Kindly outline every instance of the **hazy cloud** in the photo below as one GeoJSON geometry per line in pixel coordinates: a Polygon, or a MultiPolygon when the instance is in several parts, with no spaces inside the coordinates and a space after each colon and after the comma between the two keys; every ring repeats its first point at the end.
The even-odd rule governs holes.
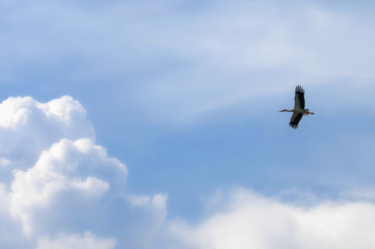
{"type": "Polygon", "coordinates": [[[307,249],[320,248],[341,248],[345,249],[364,248],[374,248],[375,240],[372,235],[375,230],[374,220],[375,216],[375,205],[368,202],[322,201],[313,205],[306,206],[295,203],[284,203],[279,200],[259,195],[251,191],[238,190],[225,201],[220,204],[221,210],[215,212],[198,224],[194,225],[180,221],[171,224],[171,231],[183,241],[183,245],[188,248],[216,249],[233,248],[247,248],[270,249],[295,248],[307,249]]]}
{"type": "Polygon", "coordinates": [[[3,50],[0,63],[15,70],[27,64],[40,65],[40,67],[74,65],[74,72],[69,76],[82,79],[115,77],[113,82],[100,81],[102,85],[115,84],[125,94],[131,92],[126,98],[111,94],[121,103],[129,101],[133,107],[144,111],[149,119],[154,118],[172,121],[184,121],[192,119],[198,115],[221,109],[261,95],[270,95],[274,92],[286,91],[301,81],[306,85],[333,84],[344,79],[355,83],[349,83],[352,88],[359,83],[368,85],[375,76],[373,72],[375,50],[371,42],[375,37],[372,27],[373,17],[350,11],[345,8],[335,8],[318,1],[290,4],[271,1],[254,2],[221,0],[204,2],[190,1],[163,1],[157,5],[149,1],[131,2],[114,1],[87,4],[68,1],[49,2],[45,1],[9,5],[2,18],[7,28],[3,33],[2,46],[8,48],[3,50]],[[124,75],[120,80],[115,76],[124,75]]]}
{"type": "Polygon", "coordinates": [[[42,238],[38,240],[38,245],[37,249],[73,249],[71,248],[78,249],[111,249],[115,248],[116,242],[114,239],[101,239],[88,232],[87,232],[82,235],[73,235],[59,234],[56,239],[42,238]]]}

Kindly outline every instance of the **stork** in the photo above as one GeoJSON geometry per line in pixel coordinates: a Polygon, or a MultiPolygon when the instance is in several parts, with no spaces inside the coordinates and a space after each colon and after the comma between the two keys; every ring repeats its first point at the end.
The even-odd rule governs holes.
{"type": "Polygon", "coordinates": [[[309,109],[304,109],[305,107],[304,89],[299,85],[297,85],[295,91],[295,95],[294,102],[295,100],[294,108],[290,110],[284,109],[279,112],[293,112],[289,125],[294,129],[298,128],[298,125],[304,114],[305,115],[314,114],[312,111],[311,113],[309,109]]]}

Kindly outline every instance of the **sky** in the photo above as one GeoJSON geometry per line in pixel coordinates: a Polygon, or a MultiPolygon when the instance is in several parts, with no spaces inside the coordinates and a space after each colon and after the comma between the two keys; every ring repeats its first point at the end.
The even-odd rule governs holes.
{"type": "Polygon", "coordinates": [[[0,248],[31,249],[119,249],[123,248],[142,249],[246,249],[375,248],[375,212],[374,156],[375,141],[375,101],[372,94],[375,90],[374,3],[367,1],[313,1],[175,0],[46,1],[0,0],[0,248]],[[296,130],[289,127],[290,114],[278,111],[292,108],[296,84],[305,88],[306,106],[316,114],[304,117],[296,130]]]}

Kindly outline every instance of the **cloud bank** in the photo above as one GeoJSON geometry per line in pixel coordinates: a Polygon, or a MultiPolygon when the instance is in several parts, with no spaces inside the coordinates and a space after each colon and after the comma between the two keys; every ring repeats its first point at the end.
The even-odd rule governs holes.
{"type": "Polygon", "coordinates": [[[361,248],[375,248],[375,239],[373,235],[375,231],[375,205],[367,202],[331,201],[322,201],[313,205],[307,205],[292,203],[286,203],[279,200],[262,196],[251,191],[241,189],[236,191],[223,200],[216,204],[221,209],[214,212],[208,218],[196,225],[190,225],[185,222],[177,221],[171,224],[171,231],[184,242],[185,248],[206,249],[221,249],[230,248],[243,249],[247,248],[268,249],[278,249],[291,248],[306,249],[321,248],[325,249],[332,248],[348,249],[361,248]]]}
{"type": "Polygon", "coordinates": [[[7,99],[0,104],[0,146],[5,149],[0,152],[2,176],[0,184],[0,248],[48,249],[83,248],[97,249],[134,248],[167,248],[204,249],[248,248],[267,249],[298,248],[298,249],[327,248],[353,249],[358,248],[375,248],[375,240],[373,236],[375,230],[375,206],[368,197],[373,196],[371,191],[363,189],[342,196],[348,200],[324,201],[315,200],[307,204],[294,201],[285,202],[282,198],[271,198],[243,189],[238,189],[229,194],[219,195],[210,198],[206,216],[193,223],[180,217],[167,217],[167,198],[166,194],[144,195],[134,195],[126,191],[128,172],[127,166],[115,158],[108,155],[105,148],[95,143],[95,132],[92,125],[86,117],[86,112],[79,102],[67,96],[45,103],[41,103],[29,97],[7,99]]]}

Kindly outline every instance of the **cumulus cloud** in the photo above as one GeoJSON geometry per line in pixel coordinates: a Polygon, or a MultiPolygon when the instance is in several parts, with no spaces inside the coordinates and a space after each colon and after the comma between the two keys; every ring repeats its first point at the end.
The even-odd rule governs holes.
{"type": "Polygon", "coordinates": [[[221,210],[215,212],[197,225],[191,225],[185,222],[177,221],[172,224],[170,228],[173,234],[180,238],[186,248],[218,249],[231,248],[246,248],[269,249],[296,248],[304,249],[323,248],[340,248],[344,249],[365,248],[374,248],[375,244],[374,234],[375,205],[367,202],[351,202],[339,201],[335,202],[325,201],[309,206],[283,202],[277,199],[265,197],[250,191],[238,190],[220,205],[221,210]]]}
{"type": "MultiPolygon", "coordinates": [[[[35,166],[26,171],[18,170],[14,172],[15,178],[12,184],[11,201],[11,211],[14,216],[19,218],[23,221],[24,227],[24,231],[27,235],[31,235],[32,231],[32,213],[40,208],[49,209],[55,199],[59,199],[63,193],[69,193],[70,196],[76,196],[69,198],[70,202],[66,204],[58,203],[65,206],[64,209],[71,205],[71,201],[78,202],[80,197],[82,198],[82,207],[89,208],[98,204],[93,201],[101,197],[110,190],[119,196],[124,195],[127,171],[125,166],[113,158],[108,158],[103,148],[95,145],[88,139],[81,139],[74,142],[70,140],[64,139],[53,145],[50,150],[43,151],[35,166]]],[[[41,221],[40,217],[35,217],[40,226],[41,221]]],[[[60,208],[56,207],[53,209],[55,214],[60,208]]],[[[66,217],[69,213],[57,215],[66,217]]]]}
{"type": "Polygon", "coordinates": [[[166,216],[166,195],[157,194],[153,197],[130,195],[126,192],[127,166],[115,158],[108,156],[105,148],[95,144],[95,131],[86,116],[86,111],[79,103],[68,95],[45,103],[41,103],[29,97],[7,99],[0,106],[0,148],[4,148],[1,155],[1,170],[5,173],[0,180],[0,247],[5,248],[32,248],[36,242],[39,248],[86,248],[111,249],[117,246],[130,245],[134,248],[142,247],[152,238],[163,223],[166,216]]]}
{"type": "Polygon", "coordinates": [[[42,150],[46,149],[56,142],[63,138],[72,139],[86,138],[95,139],[95,132],[91,123],[86,117],[86,111],[79,102],[69,96],[65,96],[45,103],[41,103],[29,97],[11,97],[3,101],[0,105],[0,141],[1,139],[0,148],[0,170],[10,170],[16,168],[24,168],[31,167],[40,154],[42,150]]]}

